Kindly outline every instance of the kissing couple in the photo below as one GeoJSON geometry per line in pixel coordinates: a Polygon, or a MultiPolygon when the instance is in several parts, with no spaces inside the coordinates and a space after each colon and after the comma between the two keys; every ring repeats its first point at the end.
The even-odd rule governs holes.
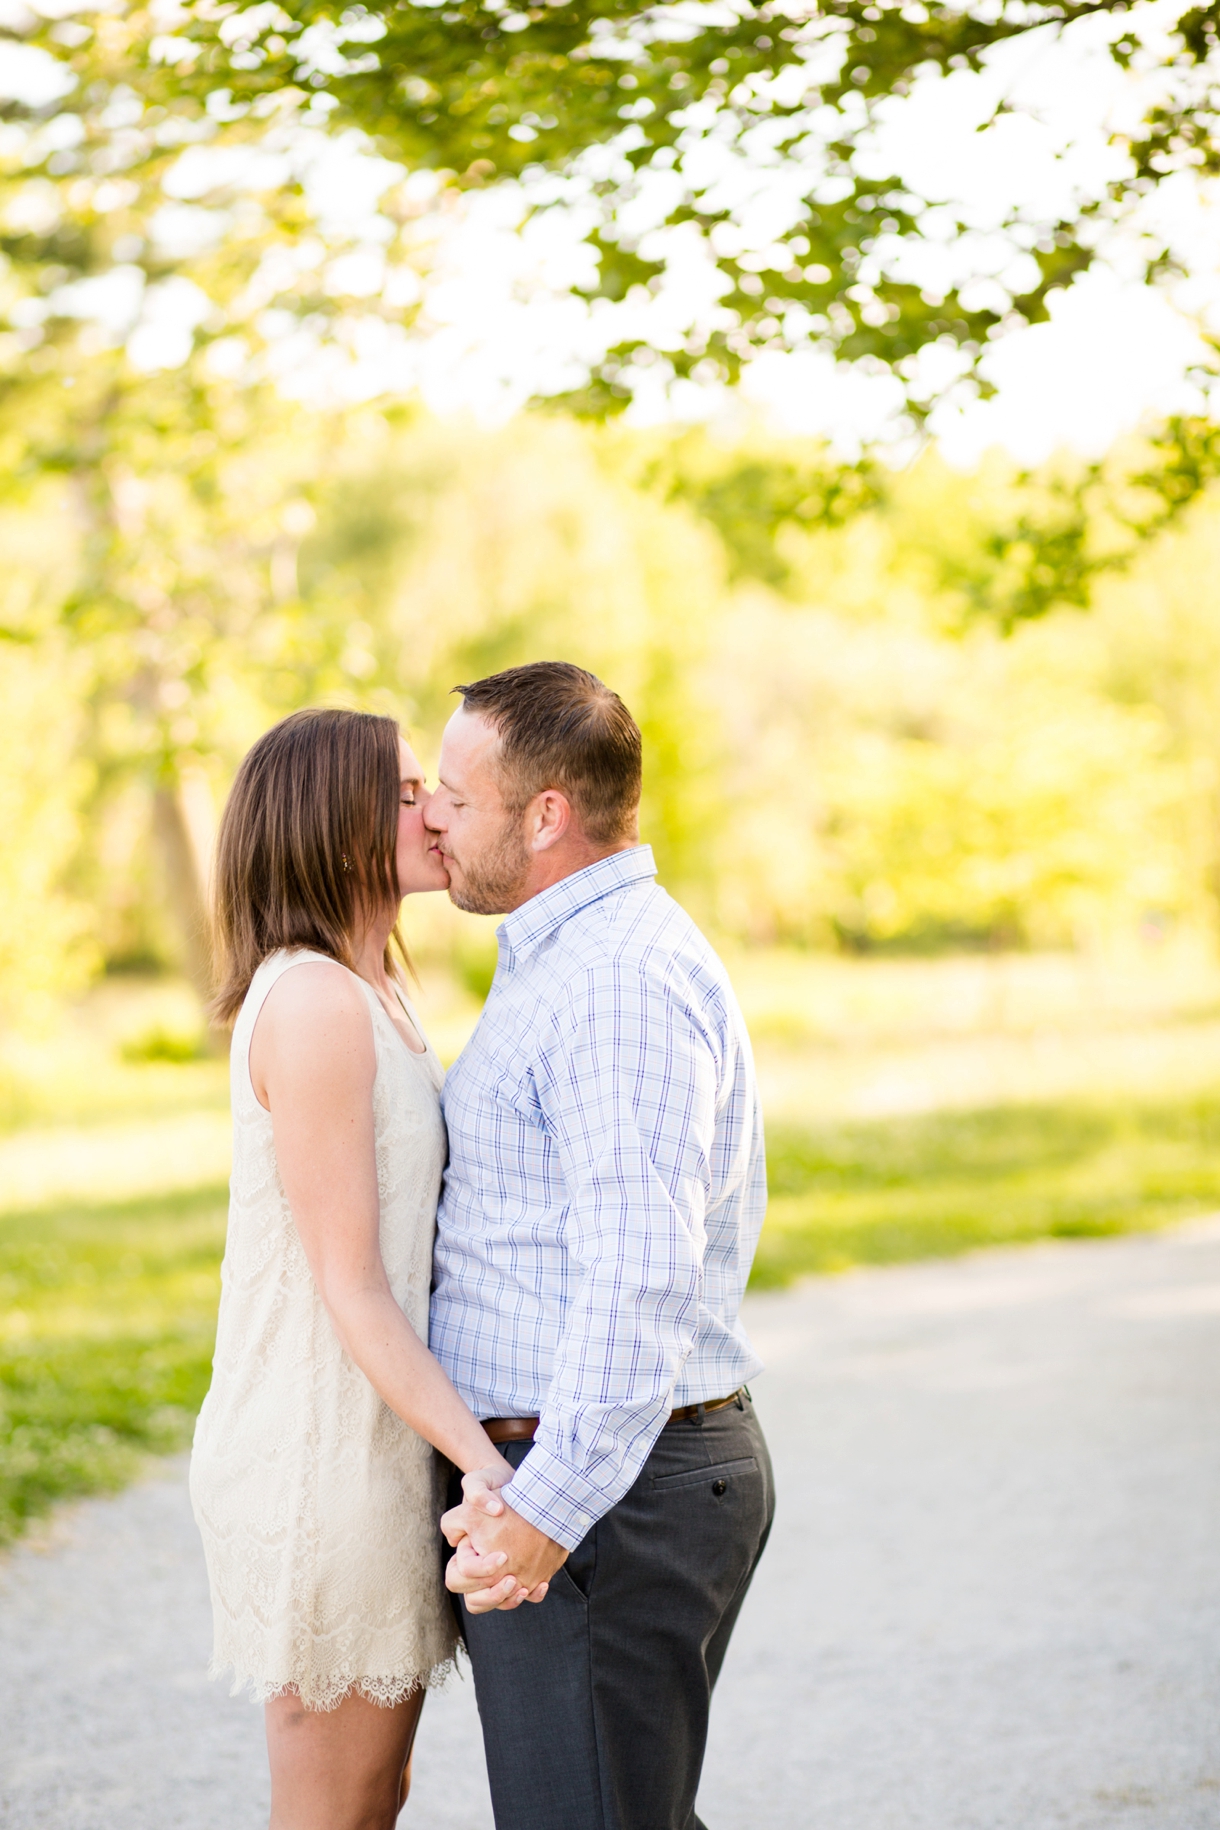
{"type": "Polygon", "coordinates": [[[703,1830],[695,1809],[712,1689],[773,1516],[771,1463],[745,1382],[761,1368],[738,1317],[766,1200],[762,1130],[748,1035],[722,964],[688,917],[655,882],[652,854],[638,839],[642,737],[619,696],[576,665],[537,662],[459,688],[432,792],[393,719],[345,710],[305,710],[282,720],[255,744],[240,767],[220,827],[214,915],[223,975],[214,1009],[232,1028],[234,1159],[214,1371],[195,1434],[190,1493],[204,1543],[215,1621],[213,1670],[265,1702],[274,1830],[391,1830],[402,1808],[424,1693],[451,1670],[460,1637],[473,1667],[497,1830],[703,1830]],[[496,976],[475,1033],[446,1079],[407,996],[398,910],[406,895],[446,889],[459,909],[502,915],[496,976]]]}

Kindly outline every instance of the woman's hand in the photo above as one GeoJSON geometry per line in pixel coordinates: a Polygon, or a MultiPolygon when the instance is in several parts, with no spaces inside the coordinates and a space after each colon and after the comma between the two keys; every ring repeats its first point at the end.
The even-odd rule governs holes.
{"type": "Polygon", "coordinates": [[[500,1517],[504,1511],[504,1503],[498,1496],[500,1490],[511,1482],[515,1471],[504,1457],[497,1455],[490,1465],[469,1471],[462,1476],[463,1499],[490,1517],[500,1517]]]}
{"type": "Polygon", "coordinates": [[[536,1604],[545,1598],[554,1569],[565,1560],[568,1553],[518,1517],[498,1494],[515,1472],[500,1456],[494,1466],[471,1471],[462,1478],[463,1503],[442,1516],[442,1532],[456,1553],[446,1568],[446,1585],[452,1593],[463,1594],[470,1612],[511,1611],[527,1600],[536,1604]],[[474,1536],[484,1522],[508,1547],[481,1549],[474,1536]],[[526,1570],[526,1576],[504,1576],[506,1564],[511,1572],[526,1570]],[[492,1526],[490,1522],[502,1520],[504,1524],[492,1526]],[[508,1468],[507,1480],[501,1470],[508,1468]]]}

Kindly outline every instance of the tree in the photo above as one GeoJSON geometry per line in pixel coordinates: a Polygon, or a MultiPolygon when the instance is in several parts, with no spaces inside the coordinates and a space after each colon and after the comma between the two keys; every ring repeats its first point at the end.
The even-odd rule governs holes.
{"type": "MultiPolygon", "coordinates": [[[[54,528],[63,571],[46,641],[66,643],[75,657],[72,688],[87,704],[80,746],[93,765],[93,803],[76,875],[94,891],[102,875],[97,840],[112,810],[137,783],[150,820],[177,951],[201,992],[210,985],[204,911],[208,854],[206,776],[236,757],[266,721],[260,690],[287,668],[294,679],[317,678],[340,636],[299,629],[294,551],[313,520],[306,496],[325,466],[328,418],[297,409],[273,384],[265,316],[333,318],[344,302],[328,285],[329,263],[350,251],[350,235],[324,233],[310,214],[304,185],[317,130],[277,135],[274,121],[223,123],[194,108],[171,115],[128,84],[147,16],[135,14],[53,25],[50,43],[75,55],[75,73],[51,63],[33,73],[43,92],[14,105],[0,148],[0,270],[6,331],[0,338],[0,514],[20,515],[37,499],[42,525],[54,528]],[[187,197],[168,180],[189,152],[228,155],[230,174],[187,197]],[[253,151],[254,175],[231,176],[253,151]],[[46,506],[48,484],[59,485],[53,510],[46,506]]],[[[10,674],[31,637],[27,617],[0,610],[10,674]]]]}
{"type": "MultiPolygon", "coordinates": [[[[1082,0],[991,0],[966,8],[946,0],[833,0],[817,9],[802,0],[671,0],[547,0],[539,6],[480,0],[290,0],[239,7],[222,0],[177,6],[172,30],[148,39],[140,86],[171,109],[223,98],[233,110],[301,104],[310,93],[334,104],[334,121],[359,124],[397,158],[445,170],[467,188],[518,175],[559,174],[598,203],[588,230],[599,259],[598,294],[613,301],[634,285],[657,285],[677,246],[696,236],[718,268],[723,289],[715,308],[663,353],[676,374],[734,376],[758,350],[818,343],[842,359],[880,362],[901,377],[912,412],[922,415],[942,384],[919,361],[929,344],[953,345],[973,365],[992,336],[1046,315],[1048,294],[1088,268],[1111,235],[1166,180],[1220,172],[1216,127],[1220,93],[1216,5],[1183,8],[1171,29],[1131,5],[1082,0]],[[1143,117],[1115,134],[1125,158],[1112,178],[1051,215],[1012,214],[998,242],[936,212],[887,164],[874,132],[882,116],[930,75],[981,69],[1002,47],[1068,37],[1085,26],[1117,66],[1141,75],[1143,117]],[[759,234],[749,191],[734,199],[725,171],[741,161],[784,173],[791,197],[787,216],[759,234]],[[938,286],[919,273],[956,236],[961,278],[938,286]]],[[[604,407],[630,397],[635,338],[610,351],[591,379],[593,403],[604,407]]],[[[1175,253],[1145,220],[1141,256],[1149,279],[1173,270],[1175,253]]],[[[984,135],[1013,105],[997,90],[984,135]]]]}
{"type": "MultiPolygon", "coordinates": [[[[79,332],[80,278],[143,294],[144,310],[197,297],[185,340],[240,349],[244,377],[269,372],[260,328],[270,306],[318,340],[349,320],[305,193],[309,150],[324,134],[355,125],[404,167],[430,166],[459,191],[520,178],[535,208],[579,204],[598,267],[591,290],[613,326],[613,301],[641,301],[664,289],[672,262],[698,247],[710,278],[686,328],[625,322],[568,406],[602,415],[628,402],[643,372],[731,380],[760,351],[811,347],[895,375],[917,425],[948,388],[987,387],[976,371],[992,339],[1046,315],[1049,296],[1101,258],[1141,211],[1140,238],[1125,245],[1153,282],[1172,274],[1177,256],[1145,212],[1159,185],[1204,180],[1218,172],[1216,6],[1181,12],[1171,33],[1124,6],[1094,3],[876,4],[836,0],[816,14],[795,1],[689,0],[643,8],[634,0],[575,0],[506,11],[506,0],[360,4],[155,0],[151,6],[22,25],[26,48],[48,58],[42,98],[7,111],[25,124],[2,245],[9,262],[11,349],[23,366],[63,362],[64,328],[79,332]],[[877,124],[936,76],[985,68],[989,57],[1087,31],[1114,66],[1140,73],[1143,117],[1124,128],[1116,173],[1052,218],[1015,210],[987,236],[916,194],[883,159],[877,124]],[[155,232],[184,151],[226,155],[190,193],[196,247],[155,232]],[[786,212],[761,225],[748,173],[782,186],[786,212]],[[233,154],[263,165],[263,177],[231,179],[233,154]],[[928,280],[931,256],[943,270],[949,248],[957,279],[928,280]]],[[[1030,510],[996,531],[987,610],[1008,624],[1061,602],[1086,602],[1097,573],[1125,563],[1147,535],[1178,515],[1220,468],[1220,444],[1206,417],[1171,422],[1135,480],[1094,468],[1030,490],[1030,510]],[[1108,518],[1121,536],[1099,546],[1091,531],[1108,518]]],[[[869,466],[804,459],[795,470],[704,481],[699,504],[721,530],[768,545],[786,520],[839,516],[871,497],[869,466]]],[[[409,324],[419,293],[409,223],[417,209],[386,166],[380,220],[391,283],[360,309],[383,324],[409,324]]],[[[995,85],[985,137],[1013,106],[995,85]]]]}

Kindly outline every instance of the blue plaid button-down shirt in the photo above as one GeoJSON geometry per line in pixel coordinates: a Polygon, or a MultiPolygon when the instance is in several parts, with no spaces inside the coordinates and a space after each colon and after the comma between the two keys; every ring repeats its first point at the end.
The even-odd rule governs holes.
{"type": "Polygon", "coordinates": [[[761,1367],[737,1316],[766,1204],[762,1128],[748,1034],[723,966],[689,918],[655,882],[651,850],[643,846],[605,858],[539,893],[500,926],[498,969],[479,1026],[449,1075],[443,1097],[451,1150],[439,1217],[429,1344],[477,1416],[540,1415],[537,1437],[507,1496],[523,1516],[569,1549],[628,1491],[673,1406],[727,1396],[761,1367]]]}

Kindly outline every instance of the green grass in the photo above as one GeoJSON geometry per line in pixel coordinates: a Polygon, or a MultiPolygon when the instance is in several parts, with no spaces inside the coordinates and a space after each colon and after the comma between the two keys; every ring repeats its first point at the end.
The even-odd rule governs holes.
{"type": "Polygon", "coordinates": [[[208,1384],[227,1198],[224,1189],[213,1188],[110,1206],[74,1206],[0,1217],[0,1542],[17,1536],[29,1520],[64,1496],[119,1487],[130,1477],[142,1454],[182,1447],[208,1384]]]}
{"type": "Polygon", "coordinates": [[[1220,1093],[1164,1101],[1060,1102],[811,1127],[775,1126],[769,1130],[770,1207],[754,1269],[754,1287],[775,1287],[803,1274],[961,1252],[983,1246],[1048,1237],[1085,1237],[1151,1228],[1220,1206],[1220,1093]]]}
{"type": "MultiPolygon", "coordinates": [[[[774,1287],[806,1273],[959,1252],[979,1246],[1051,1236],[1089,1236],[1152,1227],[1220,1205],[1220,1094],[1158,1102],[1094,1103],[1075,1101],[813,1127],[773,1126],[770,1135],[771,1207],[752,1281],[774,1287]]],[[[226,1200],[222,1187],[111,1205],[73,1205],[0,1217],[0,1542],[61,1497],[122,1486],[145,1453],[183,1446],[209,1378],[226,1200]]]]}

